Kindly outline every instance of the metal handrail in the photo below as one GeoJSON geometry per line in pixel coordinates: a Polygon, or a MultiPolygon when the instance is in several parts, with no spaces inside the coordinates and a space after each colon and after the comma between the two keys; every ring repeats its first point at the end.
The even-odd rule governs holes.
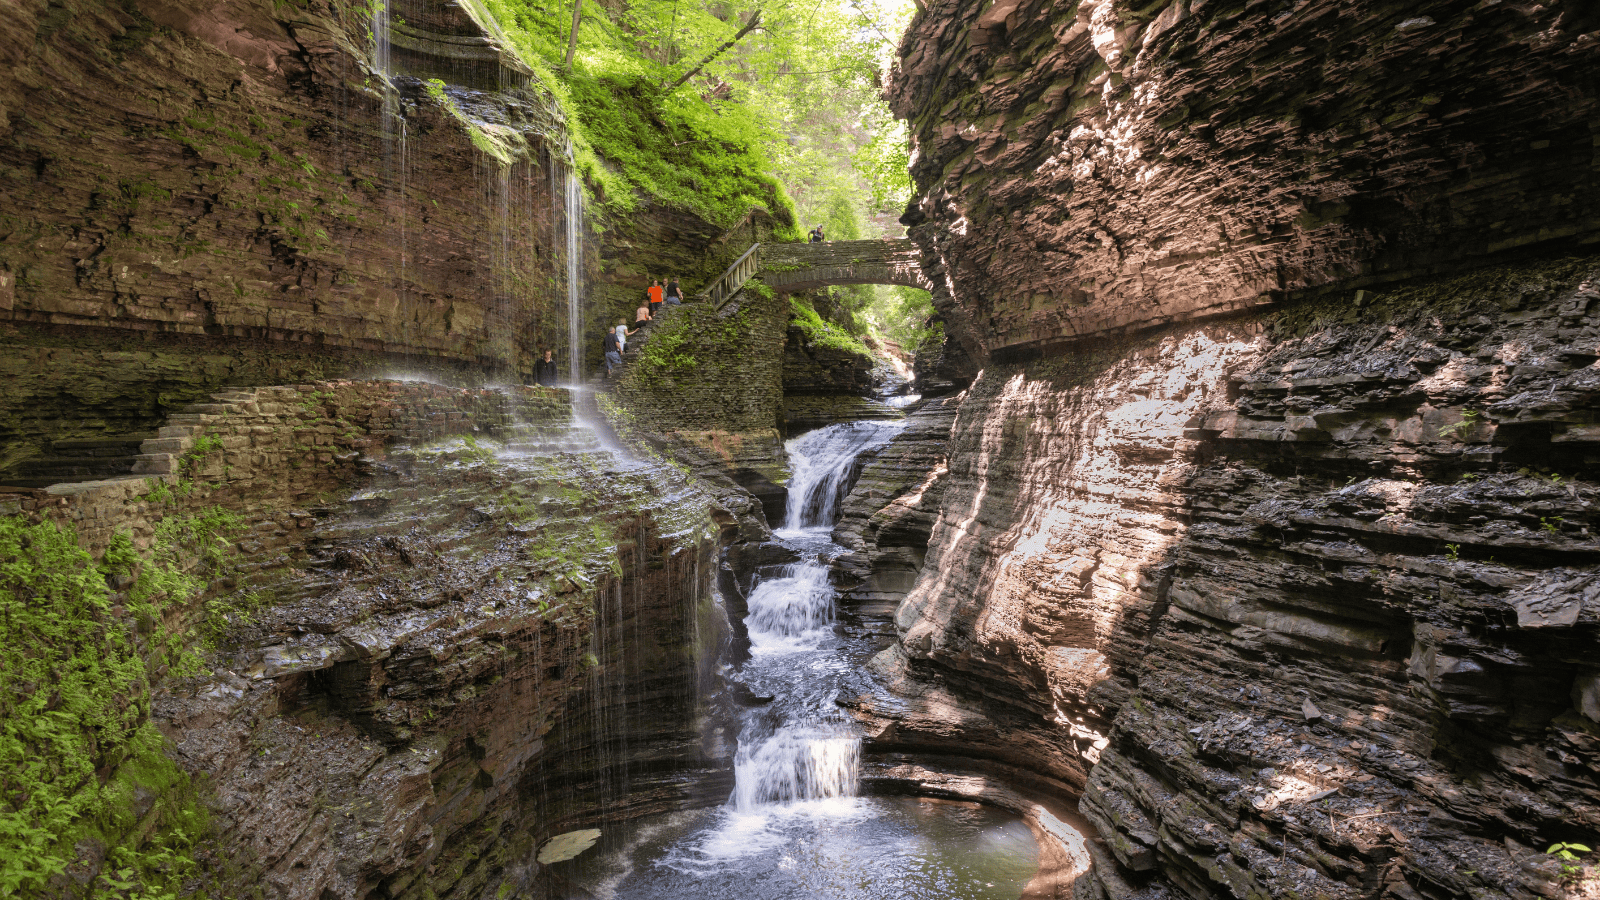
{"type": "Polygon", "coordinates": [[[720,276],[699,293],[695,297],[715,302],[718,311],[743,285],[759,268],[759,259],[758,250],[762,244],[756,242],[742,255],[720,276]]]}

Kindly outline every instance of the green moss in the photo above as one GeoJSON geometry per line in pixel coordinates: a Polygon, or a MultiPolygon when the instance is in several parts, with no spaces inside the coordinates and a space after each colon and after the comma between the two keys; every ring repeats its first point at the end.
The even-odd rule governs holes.
{"type": "Polygon", "coordinates": [[[53,523],[29,524],[16,517],[0,519],[0,793],[0,895],[37,893],[77,857],[79,845],[87,841],[105,847],[107,862],[90,889],[94,896],[174,898],[195,869],[193,845],[206,826],[206,815],[186,775],[166,753],[165,740],[148,720],[152,677],[180,660],[183,630],[166,627],[167,616],[203,591],[204,579],[190,574],[187,559],[216,560],[223,532],[237,525],[226,513],[215,512],[162,522],[151,557],[143,558],[124,534],[115,539],[99,565],[77,545],[74,533],[53,523]],[[106,579],[125,584],[137,569],[131,588],[123,595],[112,594],[106,579]]]}
{"type": "MultiPolygon", "coordinates": [[[[764,207],[780,224],[779,240],[799,240],[794,204],[780,183],[768,173],[774,168],[763,147],[776,138],[760,118],[737,102],[711,104],[686,91],[666,95],[648,74],[625,66],[604,73],[579,69],[559,77],[554,70],[565,53],[567,16],[515,0],[475,0],[467,5],[474,15],[498,33],[534,73],[534,80],[553,95],[567,122],[574,160],[609,213],[626,216],[648,199],[696,214],[714,225],[730,227],[754,207],[764,207]]],[[[590,16],[585,27],[605,27],[605,16],[590,16]]],[[[625,43],[633,40],[618,31],[625,43]]]]}
{"type": "MultiPolygon", "coordinates": [[[[731,316],[721,317],[707,304],[692,304],[661,326],[647,340],[629,376],[648,382],[654,379],[688,375],[698,378],[715,378],[717,373],[701,371],[705,360],[721,360],[735,357],[748,338],[749,317],[743,308],[731,316]]],[[[766,288],[758,282],[751,281],[745,290],[766,288]]]]}
{"type": "Polygon", "coordinates": [[[807,341],[815,345],[871,357],[871,351],[858,337],[850,334],[839,326],[822,318],[809,301],[792,296],[790,300],[792,315],[791,322],[805,334],[807,341]]]}

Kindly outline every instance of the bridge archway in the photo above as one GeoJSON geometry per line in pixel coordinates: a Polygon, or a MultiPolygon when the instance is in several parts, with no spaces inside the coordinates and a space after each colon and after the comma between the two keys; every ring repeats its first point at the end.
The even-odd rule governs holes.
{"type": "Polygon", "coordinates": [[[834,285],[874,284],[897,285],[925,289],[931,288],[921,271],[919,250],[909,238],[796,244],[776,244],[763,246],[758,274],[767,285],[777,291],[793,293],[834,285]]]}
{"type": "Polygon", "coordinates": [[[796,293],[833,285],[872,284],[897,285],[930,290],[931,285],[922,273],[918,248],[909,238],[811,243],[756,244],[752,246],[719,278],[706,287],[698,296],[721,306],[750,278],[759,276],[766,285],[781,293],[796,293]]]}

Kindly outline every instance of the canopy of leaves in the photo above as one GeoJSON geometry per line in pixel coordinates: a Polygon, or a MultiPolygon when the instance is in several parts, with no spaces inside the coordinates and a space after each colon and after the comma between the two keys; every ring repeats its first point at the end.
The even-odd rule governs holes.
{"type": "Polygon", "coordinates": [[[765,206],[780,222],[792,227],[796,210],[784,185],[797,192],[801,210],[810,215],[837,196],[851,197],[859,208],[893,201],[895,187],[867,183],[885,170],[879,160],[900,134],[879,94],[882,70],[909,15],[909,0],[746,0],[732,5],[704,0],[581,0],[583,15],[571,71],[562,71],[572,20],[572,1],[480,0],[517,52],[564,103],[573,135],[575,156],[612,211],[625,215],[646,199],[689,210],[718,225],[731,226],[753,206],[765,206]],[[759,14],[759,24],[741,37],[740,32],[759,14]],[[889,138],[873,131],[888,125],[889,138]]]}

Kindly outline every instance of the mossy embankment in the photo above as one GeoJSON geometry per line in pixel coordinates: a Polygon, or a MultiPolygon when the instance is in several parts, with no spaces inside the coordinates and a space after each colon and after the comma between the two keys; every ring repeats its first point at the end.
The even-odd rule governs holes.
{"type": "Polygon", "coordinates": [[[174,897],[196,873],[194,849],[207,830],[209,816],[190,777],[168,754],[166,741],[149,718],[152,686],[165,676],[191,674],[202,664],[194,649],[204,633],[193,607],[224,560],[241,520],[222,509],[210,509],[197,514],[164,516],[149,550],[138,551],[125,531],[98,560],[78,546],[74,528],[15,516],[0,517],[0,768],[0,893],[26,895],[174,897]]]}

